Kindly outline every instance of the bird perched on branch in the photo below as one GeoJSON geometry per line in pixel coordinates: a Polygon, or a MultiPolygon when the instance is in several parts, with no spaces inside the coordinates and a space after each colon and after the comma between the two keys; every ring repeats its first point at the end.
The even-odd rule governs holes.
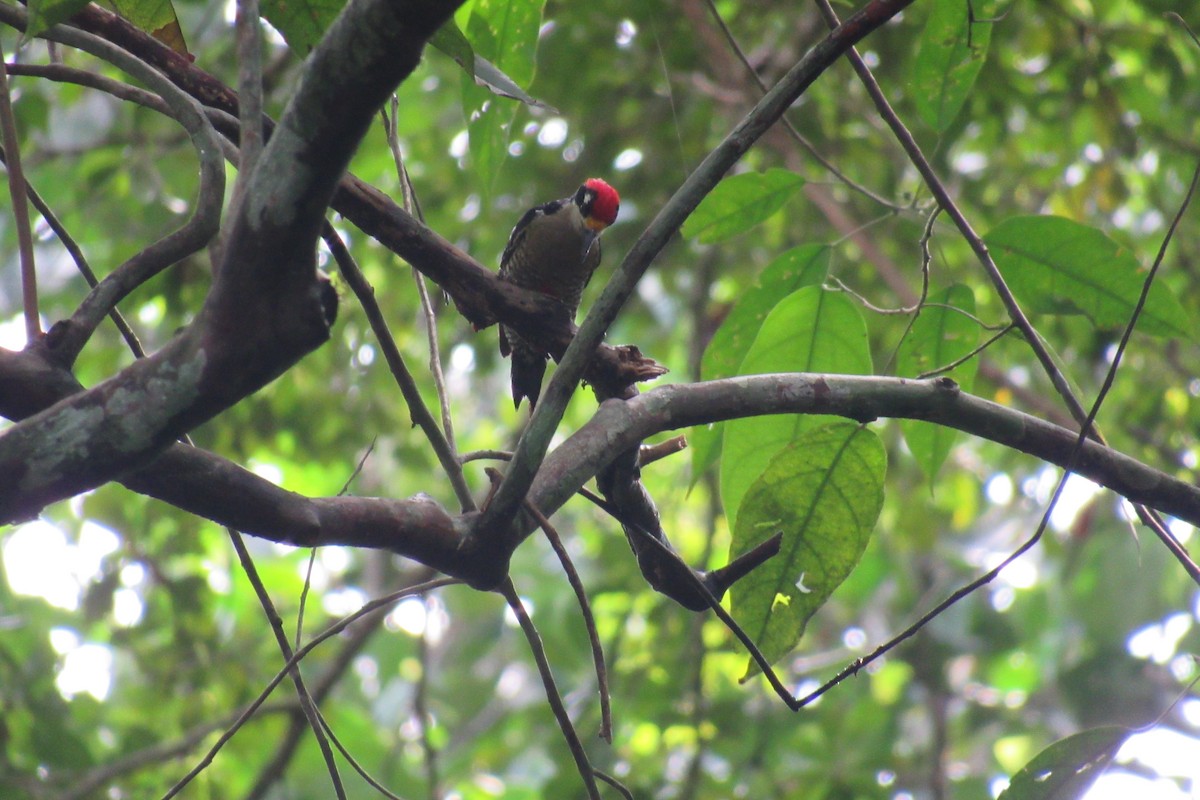
{"type": "MultiPolygon", "coordinates": [[[[513,230],[502,256],[499,277],[516,285],[554,297],[567,307],[573,319],[578,308],[583,290],[600,262],[601,252],[599,234],[616,220],[619,206],[619,195],[615,189],[599,178],[590,178],[573,195],[531,208],[521,218],[513,230]]],[[[519,407],[523,397],[528,397],[532,410],[539,396],[549,354],[523,338],[513,329],[500,325],[499,330],[500,354],[512,357],[511,374],[512,391],[515,407],[519,407]]]]}

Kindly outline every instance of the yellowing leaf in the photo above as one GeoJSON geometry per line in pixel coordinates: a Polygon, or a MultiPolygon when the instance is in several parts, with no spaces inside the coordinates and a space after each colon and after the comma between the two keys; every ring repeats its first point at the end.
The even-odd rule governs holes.
{"type": "MultiPolygon", "coordinates": [[[[775,661],[796,647],[810,618],[854,569],[864,552],[882,505],[887,453],[874,432],[850,422],[838,422],[807,431],[777,455],[748,491],[732,537],[731,552],[742,553],[778,532],[784,534],[779,553],[734,586],[731,592],[731,612],[769,661],[775,661]]],[[[757,666],[751,661],[744,678],[756,674],[757,666]]]]}

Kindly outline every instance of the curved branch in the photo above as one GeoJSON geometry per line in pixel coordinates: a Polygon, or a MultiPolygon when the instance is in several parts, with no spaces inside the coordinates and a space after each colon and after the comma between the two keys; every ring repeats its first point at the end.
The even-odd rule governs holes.
{"type": "MultiPolygon", "coordinates": [[[[96,328],[121,299],[160,271],[206,246],[218,230],[225,187],[224,159],[216,131],[198,102],[177,87],[158,71],[126,51],[93,34],[59,24],[46,32],[42,37],[89,53],[116,66],[151,87],[168,106],[171,116],[183,126],[194,146],[200,163],[200,179],[196,207],[192,215],[182,227],[142,250],[101,281],[83,302],[69,321],[58,324],[52,343],[57,358],[65,365],[70,366],[96,328]]],[[[26,28],[27,14],[21,7],[0,6],[0,19],[21,31],[26,28]]]]}
{"type": "MultiPolygon", "coordinates": [[[[657,433],[736,418],[774,414],[832,414],[860,421],[886,417],[918,419],[944,425],[1012,448],[1059,466],[1066,465],[1079,434],[1016,410],[961,392],[953,381],[790,373],[752,376],[657,388],[628,401],[606,401],[589,422],[547,456],[528,497],[547,518],[564,505],[584,484],[641,441],[657,433]]],[[[478,587],[492,588],[504,580],[512,552],[534,529],[536,521],[503,546],[476,528],[477,513],[455,515],[424,494],[401,500],[366,497],[311,498],[285,490],[223,458],[177,443],[150,465],[120,479],[128,488],[261,538],[302,546],[341,545],[384,550],[412,559],[478,587]]],[[[1073,471],[1136,502],[1140,502],[1195,525],[1200,525],[1200,489],[1089,439],[1079,452],[1073,471]]],[[[30,353],[0,350],[0,414],[11,417],[35,411],[30,404],[57,400],[53,393],[79,390],[67,372],[37,361],[30,353]]]]}
{"type": "MultiPolygon", "coordinates": [[[[887,417],[922,420],[950,427],[998,443],[1059,466],[1065,466],[1079,434],[1024,413],[960,391],[951,379],[916,380],[884,377],[787,373],[739,377],[693,384],[658,387],[629,401],[607,401],[587,424],[548,455],[531,489],[530,498],[543,512],[557,508],[619,452],[656,433],[737,418],[776,414],[831,414],[862,422],[887,417]]],[[[1089,439],[1082,448],[1073,471],[1133,501],[1140,502],[1195,525],[1200,524],[1200,489],[1089,439]]]]}

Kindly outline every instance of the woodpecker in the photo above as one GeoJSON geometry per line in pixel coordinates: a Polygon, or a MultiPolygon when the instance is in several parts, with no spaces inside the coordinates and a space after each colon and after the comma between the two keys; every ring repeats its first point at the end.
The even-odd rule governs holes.
{"type": "MultiPolygon", "coordinates": [[[[616,220],[619,206],[619,195],[613,187],[599,178],[590,178],[573,195],[531,208],[521,218],[511,233],[501,259],[499,277],[520,287],[537,291],[555,298],[567,306],[573,320],[583,291],[601,260],[599,234],[616,220]]],[[[522,398],[527,396],[532,410],[539,396],[549,354],[521,337],[516,331],[501,324],[499,328],[500,353],[512,357],[511,381],[514,406],[519,408],[522,398]]]]}

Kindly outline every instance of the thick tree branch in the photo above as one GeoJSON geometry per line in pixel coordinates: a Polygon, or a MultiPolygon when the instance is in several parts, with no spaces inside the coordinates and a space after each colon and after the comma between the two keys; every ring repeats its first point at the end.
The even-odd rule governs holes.
{"type": "MultiPolygon", "coordinates": [[[[947,426],[1011,447],[1053,464],[1065,466],[1078,434],[1015,410],[963,393],[949,379],[913,380],[883,377],[794,374],[748,376],[688,385],[663,386],[627,401],[607,400],[588,423],[548,455],[530,491],[530,501],[549,517],[587,482],[644,439],[659,433],[728,419],[769,414],[833,414],[860,421],[884,417],[920,419],[947,426]]],[[[151,465],[121,479],[127,487],[207,518],[269,540],[308,546],[335,544],[384,550],[410,558],[479,587],[495,587],[505,576],[512,549],[498,550],[487,536],[471,532],[477,514],[454,515],[425,495],[399,500],[364,497],[309,498],[280,488],[223,458],[176,443],[151,465]]],[[[1200,489],[1089,440],[1078,455],[1074,471],[1136,502],[1140,502],[1195,525],[1200,525],[1200,489]]],[[[42,402],[54,402],[53,389],[70,393],[78,385],[62,370],[38,361],[29,354],[0,350],[0,414],[11,417],[37,410],[29,407],[33,390],[41,391],[42,402]]],[[[533,531],[521,528],[521,539],[533,531]]]]}
{"type": "MultiPolygon", "coordinates": [[[[541,510],[560,508],[572,493],[617,453],[656,433],[735,418],[786,413],[831,414],[862,422],[887,417],[923,420],[950,427],[1012,448],[1059,466],[1065,465],[1078,434],[1016,410],[964,393],[949,379],[916,380],[882,377],[790,373],[739,377],[693,384],[658,387],[629,401],[607,401],[584,427],[548,455],[531,489],[531,498],[541,510]]],[[[1200,488],[1145,465],[1128,456],[1089,440],[1082,448],[1073,471],[1135,502],[1140,502],[1195,525],[1200,523],[1200,488]]]]}

